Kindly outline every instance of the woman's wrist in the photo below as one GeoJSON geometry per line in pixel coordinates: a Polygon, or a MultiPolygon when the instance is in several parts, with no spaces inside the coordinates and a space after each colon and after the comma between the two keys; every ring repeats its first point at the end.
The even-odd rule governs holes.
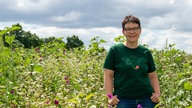
{"type": "Polygon", "coordinates": [[[161,93],[154,93],[158,96],[156,97],[160,97],[161,95],[161,93]]]}

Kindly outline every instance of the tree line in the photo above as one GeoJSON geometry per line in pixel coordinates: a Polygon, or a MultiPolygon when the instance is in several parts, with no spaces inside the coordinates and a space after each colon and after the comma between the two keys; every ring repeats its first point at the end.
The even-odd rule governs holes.
{"type": "Polygon", "coordinates": [[[0,35],[2,38],[5,47],[10,47],[10,45],[6,39],[6,38],[13,37],[13,43],[14,43],[12,47],[22,47],[30,49],[31,48],[39,47],[43,45],[45,45],[52,42],[57,42],[63,44],[64,44],[65,48],[67,49],[71,49],[79,47],[84,46],[84,44],[82,40],[80,40],[78,36],[74,35],[70,37],[69,35],[66,39],[67,40],[66,44],[63,40],[63,38],[57,38],[53,36],[46,38],[41,38],[37,35],[34,33],[29,32],[31,31],[27,31],[23,30],[23,27],[18,23],[16,24],[15,24],[10,27],[5,27],[4,30],[0,30],[0,35]]]}

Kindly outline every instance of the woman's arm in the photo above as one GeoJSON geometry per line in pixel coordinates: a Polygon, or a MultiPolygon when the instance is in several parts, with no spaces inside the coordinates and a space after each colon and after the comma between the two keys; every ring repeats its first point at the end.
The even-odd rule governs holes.
{"type": "Polygon", "coordinates": [[[160,87],[158,78],[156,72],[150,72],[152,73],[148,73],[148,76],[150,80],[150,83],[154,91],[154,92],[151,97],[152,101],[156,103],[159,102],[160,92],[160,87]]]}
{"type": "Polygon", "coordinates": [[[104,69],[104,88],[106,92],[106,94],[113,94],[113,83],[114,71],[109,69],[104,69]]]}
{"type": "Polygon", "coordinates": [[[108,97],[109,101],[108,101],[110,105],[116,105],[119,101],[119,99],[115,96],[113,96],[113,91],[114,85],[113,85],[114,71],[109,69],[104,69],[104,88],[106,92],[106,94],[108,97]],[[110,94],[110,98],[109,96],[110,94]]]}

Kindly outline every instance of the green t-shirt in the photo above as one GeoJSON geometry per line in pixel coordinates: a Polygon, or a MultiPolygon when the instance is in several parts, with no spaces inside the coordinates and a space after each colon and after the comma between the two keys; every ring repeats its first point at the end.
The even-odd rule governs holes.
{"type": "Polygon", "coordinates": [[[103,67],[107,69],[114,70],[114,95],[119,95],[117,96],[124,97],[130,99],[136,99],[146,97],[148,97],[152,95],[153,90],[150,84],[150,81],[148,77],[148,73],[153,72],[156,70],[153,58],[151,52],[146,48],[142,46],[138,46],[137,48],[133,49],[131,49],[127,47],[123,44],[122,43],[113,46],[110,48],[105,60],[104,65],[103,67]]]}

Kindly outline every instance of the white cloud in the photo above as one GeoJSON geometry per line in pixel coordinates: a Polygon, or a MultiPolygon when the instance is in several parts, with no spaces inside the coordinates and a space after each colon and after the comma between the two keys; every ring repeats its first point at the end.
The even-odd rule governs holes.
{"type": "Polygon", "coordinates": [[[10,2],[9,1],[9,0],[6,1],[9,2],[8,6],[11,10],[21,12],[27,13],[36,12],[40,12],[45,11],[53,7],[54,7],[55,4],[57,4],[57,1],[47,0],[17,0],[10,2]]]}
{"type": "Polygon", "coordinates": [[[191,0],[185,0],[184,4],[185,2],[187,5],[192,6],[192,4],[191,0]]]}
{"type": "Polygon", "coordinates": [[[31,25],[24,24],[24,27],[28,29],[25,30],[29,30],[33,33],[36,33],[40,38],[44,38],[52,36],[59,37],[66,37],[63,39],[66,39],[69,35],[69,37],[73,35],[79,36],[80,39],[83,40],[86,45],[89,44],[90,41],[93,37],[98,36],[102,39],[107,40],[105,41],[110,42],[107,44],[110,44],[112,38],[116,37],[123,34],[121,34],[121,29],[111,27],[99,28],[92,28],[88,29],[80,28],[73,29],[65,28],[52,27],[44,26],[35,25],[34,27],[31,27],[31,25]]]}
{"type": "Polygon", "coordinates": [[[50,18],[51,21],[60,22],[69,22],[67,21],[71,22],[74,21],[79,20],[80,16],[81,18],[81,14],[82,13],[73,11],[71,12],[70,12],[63,16],[54,16],[50,18]]]}
{"type": "Polygon", "coordinates": [[[167,44],[175,44],[174,48],[183,50],[189,53],[192,53],[192,42],[191,44],[192,40],[191,35],[192,33],[190,32],[178,32],[173,29],[175,28],[169,28],[171,29],[163,30],[156,31],[154,30],[143,30],[144,33],[143,34],[141,37],[141,40],[143,44],[148,44],[150,48],[162,49],[165,48],[166,44],[166,39],[168,42],[167,44]]]}

